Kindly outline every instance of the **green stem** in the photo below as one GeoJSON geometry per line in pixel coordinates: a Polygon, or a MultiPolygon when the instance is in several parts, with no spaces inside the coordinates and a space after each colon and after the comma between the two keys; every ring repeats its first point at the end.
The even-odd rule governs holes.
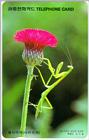
{"type": "Polygon", "coordinates": [[[27,66],[27,78],[25,88],[24,96],[23,105],[22,112],[21,125],[20,129],[21,135],[23,138],[24,136],[25,133],[24,133],[26,129],[27,113],[28,111],[28,105],[30,94],[31,87],[30,89],[31,85],[31,82],[33,78],[33,71],[34,67],[32,66],[27,66]]]}

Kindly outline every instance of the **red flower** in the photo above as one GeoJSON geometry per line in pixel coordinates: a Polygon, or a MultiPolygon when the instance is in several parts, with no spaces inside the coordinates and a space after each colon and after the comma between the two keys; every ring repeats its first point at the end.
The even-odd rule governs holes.
{"type": "Polygon", "coordinates": [[[25,46],[27,50],[42,51],[44,47],[45,48],[47,46],[51,47],[53,47],[51,48],[56,47],[58,41],[57,40],[55,36],[47,31],[43,30],[35,29],[26,29],[16,32],[15,36],[14,37],[16,41],[25,43],[25,46]]]}
{"type": "Polygon", "coordinates": [[[14,38],[16,41],[25,43],[25,48],[23,52],[22,57],[26,64],[29,65],[35,66],[36,65],[40,65],[42,63],[43,59],[43,50],[46,46],[53,47],[51,48],[56,47],[57,43],[57,40],[55,36],[47,31],[36,29],[25,29],[17,32],[16,33],[15,35],[14,38]]]}

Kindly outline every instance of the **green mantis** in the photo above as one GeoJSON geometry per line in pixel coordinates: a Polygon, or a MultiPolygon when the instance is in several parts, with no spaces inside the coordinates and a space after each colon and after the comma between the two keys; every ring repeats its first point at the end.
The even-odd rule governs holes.
{"type": "Polygon", "coordinates": [[[50,92],[50,91],[54,89],[54,87],[56,87],[69,73],[73,70],[73,66],[71,65],[67,66],[68,69],[66,71],[62,72],[60,72],[63,66],[63,62],[60,62],[57,67],[58,68],[54,69],[49,59],[45,58],[44,57],[43,61],[48,67],[49,70],[51,74],[48,80],[47,81],[46,83],[42,75],[40,70],[38,70],[40,69],[36,67],[36,68],[38,71],[42,81],[44,85],[47,89],[46,90],[42,92],[41,97],[37,105],[33,105],[36,109],[35,117],[36,119],[41,111],[42,113],[42,108],[50,109],[54,109],[53,108],[50,102],[47,97],[47,96],[50,92]],[[53,84],[49,85],[50,82],[52,78],[55,78],[56,80],[53,84]],[[43,107],[44,101],[46,101],[48,105],[48,107],[44,106],[43,107]]]}

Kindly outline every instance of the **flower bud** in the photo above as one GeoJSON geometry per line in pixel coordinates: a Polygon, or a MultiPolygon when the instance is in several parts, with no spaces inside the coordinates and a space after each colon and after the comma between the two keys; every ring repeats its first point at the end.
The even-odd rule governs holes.
{"type": "Polygon", "coordinates": [[[22,56],[24,62],[28,65],[34,66],[39,65],[42,63],[43,59],[43,51],[39,51],[35,50],[24,49],[22,56]]]}

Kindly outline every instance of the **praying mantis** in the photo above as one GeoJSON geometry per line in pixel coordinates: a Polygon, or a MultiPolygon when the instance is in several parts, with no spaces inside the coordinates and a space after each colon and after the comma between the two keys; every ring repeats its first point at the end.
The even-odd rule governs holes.
{"type": "Polygon", "coordinates": [[[56,69],[54,69],[49,59],[45,58],[43,58],[43,62],[47,65],[49,70],[51,74],[46,83],[39,68],[37,66],[36,69],[37,69],[42,81],[44,85],[47,89],[46,90],[42,92],[41,97],[37,105],[35,105],[31,103],[29,104],[32,105],[36,108],[35,118],[37,118],[40,112],[42,112],[42,108],[51,109],[53,109],[53,107],[50,102],[48,98],[47,99],[47,95],[51,92],[52,89],[53,91],[54,87],[56,87],[69,73],[73,70],[73,66],[72,65],[68,65],[67,68],[69,69],[63,72],[61,72],[61,70],[63,66],[63,62],[61,62],[58,64],[56,69]],[[49,85],[50,82],[53,77],[57,80],[53,83],[54,84],[49,85]],[[48,107],[44,106],[43,107],[44,101],[46,101],[48,105],[48,107]]]}

